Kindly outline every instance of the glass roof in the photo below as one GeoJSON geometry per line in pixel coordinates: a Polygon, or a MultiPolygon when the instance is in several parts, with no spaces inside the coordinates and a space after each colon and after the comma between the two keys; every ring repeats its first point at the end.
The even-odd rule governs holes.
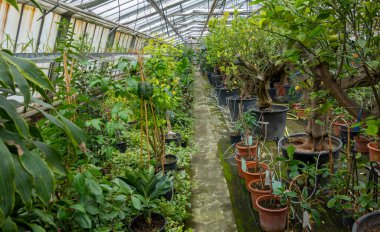
{"type": "Polygon", "coordinates": [[[63,0],[63,2],[90,12],[108,20],[110,20],[120,25],[126,26],[139,32],[147,34],[153,37],[161,37],[178,42],[188,42],[192,39],[196,39],[207,34],[207,27],[205,25],[210,16],[220,16],[226,11],[231,12],[238,8],[239,14],[249,16],[257,6],[250,6],[250,0],[157,0],[63,0]]]}

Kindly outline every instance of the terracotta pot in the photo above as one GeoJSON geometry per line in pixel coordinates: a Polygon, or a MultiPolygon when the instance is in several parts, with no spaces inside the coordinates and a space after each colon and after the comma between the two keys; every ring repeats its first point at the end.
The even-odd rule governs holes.
{"type": "Polygon", "coordinates": [[[369,153],[370,161],[375,161],[380,162],[380,142],[371,142],[367,144],[367,146],[369,149],[369,153]]]}
{"type": "Polygon", "coordinates": [[[281,85],[280,83],[275,83],[274,85],[275,89],[276,87],[277,93],[276,92],[277,96],[285,96],[286,94],[286,92],[285,85],[281,85]]]}
{"type": "Polygon", "coordinates": [[[297,108],[299,109],[294,109],[296,110],[296,114],[298,118],[305,118],[305,109],[297,108]]]}
{"type": "MultiPolygon", "coordinates": [[[[265,170],[269,170],[269,166],[263,163],[260,163],[261,168],[261,172],[254,173],[242,170],[244,174],[244,177],[246,185],[247,190],[249,191],[249,187],[248,189],[249,184],[251,181],[260,179],[260,175],[263,177],[261,178],[265,178],[265,170]]],[[[255,168],[257,164],[257,162],[253,161],[255,162],[248,162],[247,165],[247,169],[251,168],[255,168]]]]}
{"type": "Polygon", "coordinates": [[[256,203],[257,198],[261,197],[259,196],[270,195],[271,191],[272,190],[260,190],[253,187],[251,186],[256,183],[261,183],[261,180],[254,180],[249,183],[248,188],[249,191],[251,196],[252,207],[257,211],[258,211],[258,207],[256,203]]]}
{"type": "Polygon", "coordinates": [[[346,123],[339,121],[335,121],[333,124],[333,128],[334,136],[339,137],[340,135],[340,131],[339,127],[342,126],[346,125],[346,123]]]}
{"type": "Polygon", "coordinates": [[[293,110],[300,109],[302,104],[300,103],[293,103],[292,106],[293,110]]]}
{"type": "MultiPolygon", "coordinates": [[[[242,170],[241,159],[241,157],[248,157],[246,156],[241,156],[240,154],[236,154],[235,156],[236,164],[237,162],[238,175],[239,177],[244,178],[244,174],[242,170]]],[[[254,162],[256,161],[246,161],[246,163],[249,163],[254,162]]]]}
{"type": "Polygon", "coordinates": [[[257,144],[255,144],[251,146],[246,146],[244,145],[244,141],[242,141],[238,143],[237,142],[236,147],[237,149],[239,154],[243,157],[250,156],[256,156],[257,152],[257,144]]]}
{"type": "Polygon", "coordinates": [[[283,207],[285,208],[277,209],[267,209],[260,205],[260,201],[261,202],[265,200],[273,198],[277,201],[279,201],[279,197],[275,196],[267,195],[266,195],[259,197],[256,201],[256,203],[258,207],[259,216],[261,229],[268,232],[277,232],[284,231],[286,227],[287,218],[288,214],[288,206],[283,207]]]}
{"type": "Polygon", "coordinates": [[[367,137],[363,136],[359,136],[361,135],[358,136],[354,136],[355,144],[356,151],[360,152],[361,153],[368,153],[369,151],[367,144],[371,142],[370,141],[367,137]]]}

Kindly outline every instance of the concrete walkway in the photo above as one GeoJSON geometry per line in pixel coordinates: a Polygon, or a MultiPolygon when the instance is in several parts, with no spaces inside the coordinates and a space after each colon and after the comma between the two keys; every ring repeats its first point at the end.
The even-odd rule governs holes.
{"type": "Polygon", "coordinates": [[[192,216],[187,225],[197,232],[214,232],[212,231],[225,232],[236,231],[236,225],[231,203],[228,187],[225,179],[221,162],[218,155],[218,141],[225,140],[228,136],[228,132],[222,116],[214,101],[210,98],[211,88],[203,77],[197,74],[195,81],[194,91],[195,99],[194,113],[195,117],[195,142],[198,149],[197,154],[193,157],[191,166],[194,184],[193,188],[192,209],[192,216]]]}

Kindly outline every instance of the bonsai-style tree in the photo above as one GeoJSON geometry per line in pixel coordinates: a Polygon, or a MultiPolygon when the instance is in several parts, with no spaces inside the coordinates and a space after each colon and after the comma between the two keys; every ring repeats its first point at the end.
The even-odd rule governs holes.
{"type": "Polygon", "coordinates": [[[259,99],[259,108],[263,109],[271,107],[272,101],[268,93],[269,83],[270,79],[275,76],[285,76],[285,65],[279,62],[278,57],[283,49],[284,38],[259,30],[260,21],[254,18],[245,18],[235,15],[231,22],[231,26],[227,26],[228,18],[228,14],[225,14],[223,18],[219,19],[214,19],[210,21],[210,33],[206,38],[206,42],[209,62],[213,64],[220,64],[222,70],[235,78],[240,85],[241,89],[241,98],[243,99],[252,96],[256,91],[259,99]]]}
{"type": "Polygon", "coordinates": [[[258,17],[261,23],[261,30],[285,38],[288,45],[286,50],[282,54],[284,60],[292,63],[308,78],[304,82],[306,88],[310,89],[310,105],[312,112],[307,124],[306,131],[311,137],[300,146],[302,149],[318,151],[327,149],[321,145],[321,140],[327,133],[326,115],[331,105],[327,99],[329,95],[336,99],[339,106],[343,107],[355,118],[364,118],[371,114],[379,115],[380,99],[378,85],[380,78],[380,68],[379,51],[380,38],[378,34],[379,16],[379,4],[371,0],[347,1],[335,1],[331,0],[323,1],[303,1],[277,0],[265,1],[259,0],[254,2],[262,5],[261,13],[258,17]],[[353,99],[349,98],[346,90],[351,87],[367,86],[372,92],[377,105],[372,109],[362,109],[353,99]]]}

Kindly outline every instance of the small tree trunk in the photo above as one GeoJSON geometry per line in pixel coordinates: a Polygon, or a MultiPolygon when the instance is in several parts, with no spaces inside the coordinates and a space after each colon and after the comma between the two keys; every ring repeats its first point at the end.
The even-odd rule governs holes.
{"type": "Polygon", "coordinates": [[[266,79],[263,81],[258,81],[258,93],[259,103],[259,107],[260,111],[262,109],[270,108],[272,105],[272,99],[271,99],[267,90],[267,84],[269,81],[270,80],[266,79]]]}

